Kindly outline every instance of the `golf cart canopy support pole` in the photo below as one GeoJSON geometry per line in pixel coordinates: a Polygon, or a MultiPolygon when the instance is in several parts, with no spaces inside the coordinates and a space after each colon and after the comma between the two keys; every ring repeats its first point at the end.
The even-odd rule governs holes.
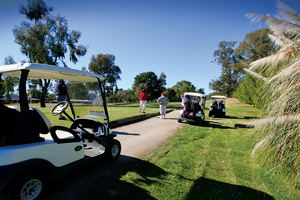
{"type": "Polygon", "coordinates": [[[100,90],[102,97],[103,103],[105,114],[107,118],[107,124],[109,127],[109,117],[107,108],[106,99],[105,93],[104,90],[104,85],[101,84],[101,82],[99,78],[97,78],[99,84],[100,90]]]}
{"type": "Polygon", "coordinates": [[[19,92],[20,108],[22,113],[28,112],[29,111],[29,107],[28,102],[26,90],[26,83],[29,72],[29,70],[21,70],[21,75],[19,85],[19,92]]]}
{"type": "MultiPolygon", "coordinates": [[[[69,96],[69,94],[68,90],[66,94],[67,98],[67,102],[69,103],[73,117],[74,121],[76,119],[75,112],[73,106],[71,102],[71,100],[69,96]]],[[[65,111],[64,113],[69,117],[65,111]]]]}

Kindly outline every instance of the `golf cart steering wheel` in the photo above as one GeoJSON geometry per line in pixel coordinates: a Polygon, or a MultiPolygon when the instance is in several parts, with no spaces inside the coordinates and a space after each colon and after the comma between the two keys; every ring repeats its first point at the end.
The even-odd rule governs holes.
{"type": "Polygon", "coordinates": [[[68,106],[68,105],[67,101],[62,101],[60,102],[56,105],[54,107],[51,112],[51,114],[55,116],[56,115],[58,115],[65,111],[68,106]]]}

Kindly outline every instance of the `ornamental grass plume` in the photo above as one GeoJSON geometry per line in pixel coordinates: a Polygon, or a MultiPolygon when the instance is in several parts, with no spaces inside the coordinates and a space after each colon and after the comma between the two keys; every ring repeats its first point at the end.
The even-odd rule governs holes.
{"type": "Polygon", "coordinates": [[[265,81],[264,90],[264,95],[267,100],[265,110],[265,118],[252,123],[256,128],[257,143],[253,150],[252,155],[259,154],[260,159],[269,163],[274,167],[274,172],[280,172],[292,178],[294,185],[299,184],[300,172],[300,15],[295,11],[282,2],[278,1],[277,5],[277,9],[280,16],[273,17],[269,15],[250,14],[246,15],[254,20],[266,23],[272,32],[270,38],[278,47],[278,51],[272,55],[255,61],[251,63],[249,68],[245,71],[265,81]]]}

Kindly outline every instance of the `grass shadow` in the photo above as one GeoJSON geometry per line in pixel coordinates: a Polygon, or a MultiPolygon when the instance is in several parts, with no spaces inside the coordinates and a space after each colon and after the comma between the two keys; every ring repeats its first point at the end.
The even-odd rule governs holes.
{"type": "Polygon", "coordinates": [[[233,129],[232,127],[221,125],[223,124],[215,121],[208,121],[206,120],[201,126],[205,127],[209,127],[221,129],[233,129]]]}
{"type": "Polygon", "coordinates": [[[235,124],[235,128],[253,128],[255,127],[251,125],[241,124],[235,124]]]}
{"type": "Polygon", "coordinates": [[[242,200],[273,199],[270,195],[247,187],[234,185],[213,180],[202,178],[195,180],[188,179],[180,175],[172,174],[153,164],[147,161],[127,156],[120,156],[119,160],[111,163],[103,162],[102,161],[85,169],[54,184],[49,188],[46,194],[45,200],[54,200],[77,199],[85,200],[118,199],[145,199],[154,200],[155,198],[146,190],[137,185],[145,185],[160,184],[157,182],[163,181],[166,176],[170,175],[175,176],[179,176],[179,179],[183,179],[194,182],[192,187],[185,199],[209,199],[242,200]],[[132,172],[134,172],[133,178],[125,176],[126,182],[124,179],[124,175],[132,172]],[[119,179],[123,176],[123,180],[119,179]]]}
{"type": "Polygon", "coordinates": [[[203,199],[220,200],[218,199],[227,200],[274,200],[274,198],[268,194],[248,187],[230,184],[213,180],[207,179],[202,177],[194,181],[194,184],[190,191],[190,192],[186,198],[187,200],[198,199],[203,199]]]}
{"type": "Polygon", "coordinates": [[[226,118],[231,119],[244,119],[239,117],[234,116],[226,115],[225,119],[226,118]]]}
{"type": "Polygon", "coordinates": [[[135,158],[121,155],[117,161],[111,162],[100,161],[77,172],[63,179],[53,181],[49,186],[43,199],[48,200],[54,200],[77,199],[84,200],[129,199],[145,199],[154,200],[154,198],[145,190],[137,186],[133,183],[129,183],[120,179],[121,176],[131,171],[135,171],[140,175],[140,179],[138,181],[148,184],[152,184],[154,182],[148,176],[157,177],[163,176],[166,172],[160,168],[148,162],[135,158]]]}

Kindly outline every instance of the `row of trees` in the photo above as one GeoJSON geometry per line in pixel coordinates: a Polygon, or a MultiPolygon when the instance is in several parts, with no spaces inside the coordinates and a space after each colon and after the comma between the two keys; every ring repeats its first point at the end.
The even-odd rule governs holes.
{"type": "MultiPolygon", "coordinates": [[[[13,29],[16,43],[20,45],[22,53],[27,56],[28,60],[21,62],[40,63],[55,65],[61,65],[67,66],[64,60],[67,54],[69,59],[72,63],[76,64],[80,56],[84,56],[87,51],[87,47],[78,43],[81,36],[80,32],[68,29],[67,20],[59,15],[53,17],[50,13],[53,11],[53,7],[48,7],[43,0],[27,0],[27,5],[21,5],[19,9],[20,14],[24,15],[28,21],[24,21],[13,29]]],[[[121,70],[119,66],[115,65],[115,56],[108,54],[100,54],[92,56],[88,68],[83,67],[82,70],[89,71],[104,76],[105,80],[105,89],[109,100],[116,102],[125,101],[132,102],[138,100],[138,96],[142,89],[146,89],[150,100],[157,99],[164,90],[172,101],[180,101],[180,94],[188,91],[195,91],[195,87],[190,82],[186,81],[179,82],[171,88],[166,89],[166,76],[163,72],[159,77],[153,72],[147,72],[137,75],[134,79],[132,90],[128,90],[118,89],[117,82],[120,78],[121,70]]],[[[49,90],[53,89],[54,83],[47,79],[42,79],[38,80],[31,80],[29,87],[29,95],[35,98],[41,99],[41,106],[45,108],[45,100],[55,98],[54,94],[49,94],[49,90]]],[[[70,94],[71,98],[85,98],[90,95],[87,91],[91,91],[97,93],[93,84],[85,85],[69,85],[70,91],[77,91],[70,94]]],[[[0,92],[1,96],[5,95],[7,101],[13,92],[14,86],[18,83],[18,79],[9,77],[0,77],[0,81],[3,86],[0,92]]],[[[11,56],[5,59],[5,64],[14,64],[15,62],[11,56]]],[[[199,90],[204,93],[203,89],[199,90]]]]}
{"type": "Polygon", "coordinates": [[[181,95],[186,92],[198,92],[204,94],[204,89],[202,88],[196,90],[196,88],[191,82],[184,80],[178,82],[170,88],[166,88],[166,76],[163,72],[159,77],[153,72],[145,72],[136,76],[134,79],[133,89],[123,90],[124,89],[119,89],[112,95],[107,99],[111,102],[135,102],[139,100],[139,95],[144,88],[149,97],[149,101],[154,101],[161,96],[160,95],[163,91],[170,101],[175,102],[181,101],[181,95]]]}

